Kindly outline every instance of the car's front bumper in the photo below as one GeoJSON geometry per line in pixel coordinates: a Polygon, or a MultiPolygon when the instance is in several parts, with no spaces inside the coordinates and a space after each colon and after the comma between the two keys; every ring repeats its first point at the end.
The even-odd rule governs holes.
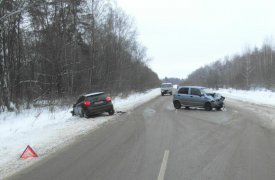
{"type": "Polygon", "coordinates": [[[212,101],[211,104],[213,108],[222,108],[224,106],[224,102],[222,101],[212,101]]]}
{"type": "Polygon", "coordinates": [[[166,94],[171,93],[172,93],[172,90],[161,90],[161,93],[165,94],[168,93],[166,94]]]}

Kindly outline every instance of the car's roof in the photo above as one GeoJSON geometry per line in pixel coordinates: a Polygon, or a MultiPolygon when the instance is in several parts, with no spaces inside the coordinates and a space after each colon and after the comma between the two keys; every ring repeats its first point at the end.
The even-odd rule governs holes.
{"type": "Polygon", "coordinates": [[[169,85],[173,83],[161,83],[164,84],[169,84],[169,85]]]}
{"type": "Polygon", "coordinates": [[[84,96],[86,97],[91,96],[100,95],[105,93],[103,92],[93,92],[95,93],[91,93],[83,95],[84,96]]]}
{"type": "Polygon", "coordinates": [[[178,88],[194,88],[203,89],[207,87],[197,86],[181,86],[178,88]]]}

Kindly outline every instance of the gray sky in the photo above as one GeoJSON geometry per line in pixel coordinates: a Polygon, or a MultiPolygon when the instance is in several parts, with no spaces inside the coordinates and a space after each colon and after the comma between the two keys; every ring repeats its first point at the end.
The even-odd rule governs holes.
{"type": "Polygon", "coordinates": [[[128,14],[134,18],[139,34],[139,41],[148,48],[147,55],[153,59],[149,64],[152,69],[158,74],[160,78],[171,77],[186,78],[188,74],[200,67],[227,56],[231,56],[237,53],[242,53],[247,47],[254,48],[255,46],[261,47],[263,42],[268,38],[273,38],[275,31],[275,0],[117,0],[119,6],[128,14]]]}

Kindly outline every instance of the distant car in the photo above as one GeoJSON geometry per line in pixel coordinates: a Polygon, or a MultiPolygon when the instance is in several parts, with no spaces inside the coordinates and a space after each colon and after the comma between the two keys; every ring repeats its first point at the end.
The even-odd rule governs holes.
{"type": "Polygon", "coordinates": [[[173,100],[174,108],[179,109],[183,106],[187,108],[192,107],[200,107],[204,108],[208,111],[213,110],[211,109],[215,108],[219,110],[224,107],[224,99],[226,98],[217,93],[215,93],[209,89],[204,87],[194,86],[183,86],[178,88],[178,90],[176,94],[174,94],[173,100]]]}
{"type": "Polygon", "coordinates": [[[165,94],[169,94],[172,95],[173,87],[172,83],[162,83],[161,86],[161,95],[164,96],[165,94]]]}
{"type": "Polygon", "coordinates": [[[108,112],[109,115],[113,115],[115,111],[114,110],[111,97],[107,96],[104,92],[94,92],[96,93],[92,93],[80,96],[76,103],[73,106],[73,107],[72,115],[78,115],[81,117],[86,117],[86,118],[92,115],[99,114],[106,112],[108,112]]]}

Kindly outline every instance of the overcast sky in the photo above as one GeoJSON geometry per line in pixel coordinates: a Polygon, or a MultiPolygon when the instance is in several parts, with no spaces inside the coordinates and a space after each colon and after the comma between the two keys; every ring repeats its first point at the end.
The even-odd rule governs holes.
{"type": "Polygon", "coordinates": [[[273,38],[275,31],[275,0],[117,0],[119,6],[128,14],[134,18],[139,34],[139,41],[148,48],[147,55],[153,59],[148,65],[158,74],[160,78],[171,77],[185,78],[193,71],[200,67],[227,56],[231,56],[238,53],[242,53],[247,47],[254,48],[255,46],[260,47],[267,38],[273,38]]]}

